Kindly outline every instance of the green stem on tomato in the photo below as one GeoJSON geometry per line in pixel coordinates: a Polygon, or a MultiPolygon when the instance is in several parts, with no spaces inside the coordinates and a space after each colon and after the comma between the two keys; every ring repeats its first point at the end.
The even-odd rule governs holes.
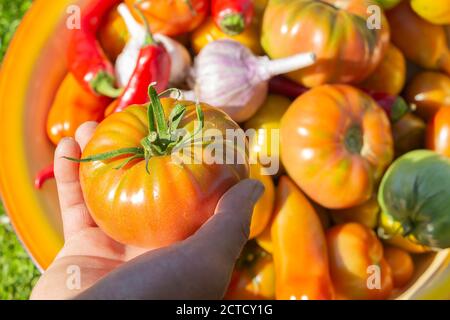
{"type": "Polygon", "coordinates": [[[123,156],[129,155],[116,169],[121,169],[134,160],[141,158],[145,159],[147,172],[149,172],[148,165],[151,158],[157,156],[165,156],[170,154],[185,143],[193,143],[198,133],[202,131],[204,126],[204,115],[199,103],[196,104],[196,113],[199,124],[196,128],[193,133],[184,138],[175,134],[182,120],[186,114],[186,106],[178,103],[174,106],[167,121],[160,98],[152,82],[149,87],[149,91],[150,102],[147,107],[148,135],[141,140],[142,149],[139,147],[125,148],[103,153],[80,159],[65,157],[64,158],[71,161],[82,163],[97,161],[103,161],[112,159],[123,156]]]}

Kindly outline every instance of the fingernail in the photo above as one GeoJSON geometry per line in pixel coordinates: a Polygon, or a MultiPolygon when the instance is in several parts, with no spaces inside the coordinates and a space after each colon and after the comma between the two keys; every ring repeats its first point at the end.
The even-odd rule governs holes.
{"type": "Polygon", "coordinates": [[[259,200],[263,193],[264,193],[265,189],[263,184],[257,180],[253,180],[253,188],[252,192],[250,196],[250,199],[255,203],[259,200]]]}

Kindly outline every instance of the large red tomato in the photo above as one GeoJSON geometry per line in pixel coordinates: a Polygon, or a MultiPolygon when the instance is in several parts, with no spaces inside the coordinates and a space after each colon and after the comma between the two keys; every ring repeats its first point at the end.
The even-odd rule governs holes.
{"type": "Polygon", "coordinates": [[[374,28],[368,28],[367,23],[371,18],[370,6],[375,3],[369,0],[349,0],[345,1],[335,0],[270,0],[265,12],[262,31],[262,45],[271,58],[279,58],[289,56],[297,53],[313,51],[317,56],[317,62],[312,66],[289,74],[290,78],[308,87],[312,87],[327,83],[356,83],[362,81],[373,72],[381,60],[389,44],[389,26],[383,12],[379,11],[379,24],[374,28]]]}
{"type": "Polygon", "coordinates": [[[196,103],[171,99],[154,100],[157,91],[153,91],[151,108],[144,105],[128,107],[125,111],[111,115],[99,125],[83,153],[84,162],[80,166],[80,181],[87,205],[96,223],[110,236],[119,242],[140,247],[155,248],[167,245],[186,238],[195,232],[213,213],[220,197],[232,186],[248,176],[248,163],[244,136],[240,142],[244,144],[244,148],[233,142],[227,141],[225,137],[226,129],[235,130],[240,127],[222,111],[204,104],[196,108],[196,103]],[[215,136],[219,133],[223,134],[224,157],[233,152],[241,161],[233,161],[233,164],[219,164],[212,161],[213,152],[208,152],[208,145],[198,141],[198,135],[193,139],[181,141],[170,130],[168,136],[164,126],[164,122],[171,127],[185,128],[188,132],[205,133],[213,127],[215,136]],[[193,152],[184,156],[173,150],[180,147],[181,142],[193,152]],[[100,160],[105,153],[116,152],[109,160],[100,160]],[[202,119],[203,112],[203,130],[198,130],[198,119],[202,119]],[[172,139],[176,142],[169,144],[172,139]]]}
{"type": "Polygon", "coordinates": [[[393,158],[393,140],[389,121],[384,111],[367,95],[359,90],[347,85],[325,85],[310,90],[295,100],[283,117],[281,123],[281,159],[290,176],[303,190],[309,197],[322,206],[333,209],[341,209],[359,205],[369,200],[374,192],[374,187],[393,158]]]}

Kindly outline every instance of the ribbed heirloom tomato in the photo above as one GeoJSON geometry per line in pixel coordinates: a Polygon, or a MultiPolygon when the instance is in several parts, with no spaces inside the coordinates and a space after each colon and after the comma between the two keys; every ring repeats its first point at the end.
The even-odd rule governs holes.
{"type": "Polygon", "coordinates": [[[375,28],[368,28],[367,24],[371,15],[369,7],[376,3],[369,0],[350,0],[346,1],[332,0],[270,0],[264,15],[261,44],[271,58],[280,58],[303,52],[314,52],[317,56],[317,62],[312,66],[289,74],[290,78],[308,87],[314,87],[326,83],[354,83],[362,81],[373,72],[381,60],[389,43],[389,26],[383,12],[379,14],[379,25],[375,28]]]}
{"type": "Polygon", "coordinates": [[[384,171],[393,159],[393,141],[390,124],[386,113],[367,95],[359,90],[347,85],[324,85],[310,90],[295,100],[283,117],[281,123],[281,159],[290,176],[312,200],[325,207],[332,209],[341,209],[356,206],[368,201],[373,194],[375,185],[380,179],[384,171]]]}
{"type": "Polygon", "coordinates": [[[226,129],[236,130],[240,127],[224,113],[218,109],[202,104],[165,98],[159,100],[155,89],[150,87],[151,101],[148,107],[144,105],[130,106],[125,111],[113,114],[104,120],[98,127],[83,153],[80,168],[80,181],[87,205],[96,223],[112,238],[122,243],[147,248],[155,248],[167,245],[186,238],[192,234],[213,214],[218,201],[226,191],[240,180],[248,177],[248,167],[245,137],[236,142],[226,141],[226,129]],[[219,133],[223,134],[223,143],[217,144],[215,150],[223,149],[223,158],[233,152],[236,160],[224,165],[210,160],[214,153],[208,150],[212,145],[206,131],[211,128],[215,129],[214,138],[219,133]],[[176,128],[183,128],[191,134],[180,135],[174,134],[176,128]],[[187,148],[191,150],[191,154],[178,152],[187,148]],[[203,143],[199,138],[203,132],[203,143]]]}

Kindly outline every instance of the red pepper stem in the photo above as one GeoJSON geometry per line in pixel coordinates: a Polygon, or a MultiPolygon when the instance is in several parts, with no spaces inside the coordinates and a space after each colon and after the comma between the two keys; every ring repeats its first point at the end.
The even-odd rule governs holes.
{"type": "Polygon", "coordinates": [[[96,77],[90,81],[90,85],[93,90],[97,93],[111,98],[116,98],[120,96],[123,90],[123,89],[119,88],[115,88],[114,84],[114,80],[109,74],[104,72],[99,72],[96,77]]]}
{"type": "Polygon", "coordinates": [[[239,13],[232,13],[223,17],[221,21],[220,22],[220,26],[221,30],[227,34],[232,36],[237,35],[243,32],[245,28],[245,24],[244,17],[239,13]]]}
{"type": "Polygon", "coordinates": [[[138,13],[144,24],[146,32],[146,37],[144,42],[144,46],[146,46],[156,44],[156,42],[151,31],[151,29],[148,21],[141,9],[135,4],[134,7],[135,9],[138,13]]]}

